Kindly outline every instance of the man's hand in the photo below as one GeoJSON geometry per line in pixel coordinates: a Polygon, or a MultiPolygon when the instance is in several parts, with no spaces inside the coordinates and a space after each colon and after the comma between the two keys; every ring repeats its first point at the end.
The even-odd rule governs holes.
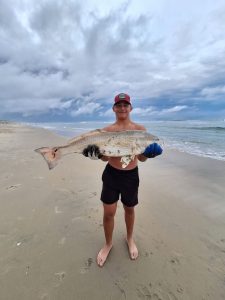
{"type": "Polygon", "coordinates": [[[151,144],[148,146],[146,148],[144,152],[145,153],[141,153],[146,157],[149,158],[153,158],[157,156],[162,154],[163,150],[159,144],[155,143],[154,143],[152,144],[151,144]]]}
{"type": "Polygon", "coordinates": [[[93,160],[95,160],[99,159],[103,156],[100,152],[99,147],[96,145],[89,145],[83,150],[82,154],[87,157],[88,157],[93,160]]]}

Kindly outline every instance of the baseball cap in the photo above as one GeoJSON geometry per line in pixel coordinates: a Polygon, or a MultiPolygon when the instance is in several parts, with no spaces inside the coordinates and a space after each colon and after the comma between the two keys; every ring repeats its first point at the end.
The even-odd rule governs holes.
{"type": "Polygon", "coordinates": [[[114,99],[115,104],[121,101],[124,101],[130,104],[131,104],[130,100],[130,96],[129,95],[124,93],[119,93],[121,94],[116,95],[114,99]]]}

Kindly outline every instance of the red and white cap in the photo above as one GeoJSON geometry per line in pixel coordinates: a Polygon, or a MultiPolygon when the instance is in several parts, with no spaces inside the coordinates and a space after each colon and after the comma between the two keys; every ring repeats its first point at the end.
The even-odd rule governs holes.
{"type": "Polygon", "coordinates": [[[118,103],[119,102],[124,101],[130,104],[131,104],[130,100],[130,96],[129,95],[124,93],[119,93],[121,94],[116,95],[114,99],[114,104],[118,103]]]}

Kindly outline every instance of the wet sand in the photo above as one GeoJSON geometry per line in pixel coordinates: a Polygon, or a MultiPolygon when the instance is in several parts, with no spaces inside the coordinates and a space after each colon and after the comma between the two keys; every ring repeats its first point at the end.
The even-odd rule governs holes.
{"type": "Polygon", "coordinates": [[[164,149],[164,155],[139,164],[140,181],[139,204],[136,209],[135,239],[139,250],[139,257],[136,262],[130,260],[125,240],[125,229],[122,204],[119,202],[115,220],[114,245],[104,267],[100,269],[96,263],[96,255],[104,243],[102,221],[102,205],[100,200],[101,184],[101,176],[105,163],[101,161],[92,161],[78,154],[65,157],[54,170],[49,171],[44,160],[33,149],[43,146],[65,144],[65,139],[43,129],[24,127],[17,124],[0,123],[0,298],[5,300],[30,299],[54,300],[107,299],[124,299],[135,300],[139,299],[170,300],[181,299],[190,300],[225,300],[225,162],[194,156],[164,149]]]}

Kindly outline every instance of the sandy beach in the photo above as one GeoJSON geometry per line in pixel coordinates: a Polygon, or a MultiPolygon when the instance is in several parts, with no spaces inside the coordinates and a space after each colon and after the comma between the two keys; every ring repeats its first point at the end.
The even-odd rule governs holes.
{"type": "Polygon", "coordinates": [[[100,200],[101,184],[101,176],[105,163],[101,161],[92,161],[78,154],[64,157],[56,168],[49,171],[46,163],[33,149],[45,146],[52,146],[65,144],[67,140],[44,129],[25,127],[18,124],[1,122],[0,128],[0,300],[35,300],[64,300],[107,299],[116,300],[123,299],[134,300],[141,299],[164,300],[225,300],[225,162],[186,154],[165,149],[163,155],[139,164],[140,183],[139,204],[136,209],[135,239],[139,250],[139,258],[135,261],[130,260],[125,239],[125,229],[122,204],[119,202],[115,221],[114,246],[104,267],[100,269],[96,263],[96,256],[104,241],[102,222],[102,204],[100,200]]]}

